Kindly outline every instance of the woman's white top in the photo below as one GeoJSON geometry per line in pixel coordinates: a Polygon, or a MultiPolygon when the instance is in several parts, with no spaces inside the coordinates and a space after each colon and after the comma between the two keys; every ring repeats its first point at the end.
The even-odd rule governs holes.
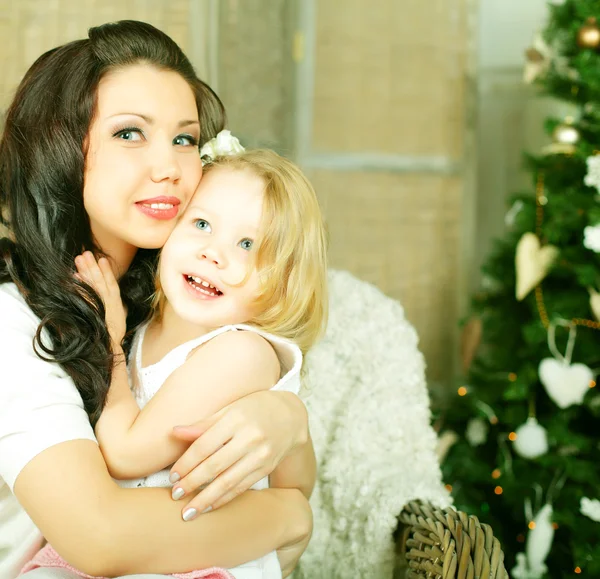
{"type": "MultiPolygon", "coordinates": [[[[17,476],[31,460],[46,449],[60,443],[78,439],[96,440],[80,395],[70,377],[57,363],[42,361],[33,350],[34,339],[40,320],[30,309],[13,283],[0,284],[0,579],[12,579],[42,544],[42,536],[12,493],[17,476]]],[[[44,332],[41,337],[45,344],[50,344],[49,336],[44,332]]]]}
{"type": "MultiPolygon", "coordinates": [[[[190,354],[197,348],[220,335],[232,331],[249,331],[259,334],[271,344],[279,359],[281,368],[280,379],[270,390],[288,391],[298,394],[300,389],[300,372],[302,365],[302,354],[297,345],[290,341],[246,325],[230,325],[221,327],[209,333],[180,345],[172,350],[156,363],[145,367],[142,366],[142,353],[146,324],[137,332],[130,355],[130,371],[134,369],[137,382],[132,389],[139,407],[143,408],[158,391],[170,375],[177,369],[184,364],[190,354]]],[[[276,553],[272,552],[261,558],[229,570],[236,579],[281,579],[281,572],[276,553]]],[[[169,480],[170,469],[165,469],[144,478],[122,481],[118,481],[120,485],[128,487],[171,487],[169,480]]],[[[269,487],[268,476],[253,485],[252,489],[264,489],[269,487]]]]}

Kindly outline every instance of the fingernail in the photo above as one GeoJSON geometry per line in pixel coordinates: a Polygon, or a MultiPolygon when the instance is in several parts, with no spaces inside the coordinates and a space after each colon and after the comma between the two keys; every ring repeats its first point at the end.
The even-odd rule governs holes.
{"type": "Polygon", "coordinates": [[[189,521],[196,517],[198,511],[194,508],[190,508],[183,512],[183,520],[185,521],[189,521]]]}
{"type": "Polygon", "coordinates": [[[214,508],[212,506],[208,506],[207,508],[202,511],[202,514],[209,512],[214,508]]]}
{"type": "Polygon", "coordinates": [[[180,476],[178,473],[174,472],[170,474],[169,479],[172,484],[173,484],[179,481],[180,480],[180,476]]]}
{"type": "Polygon", "coordinates": [[[174,500],[178,500],[184,496],[185,492],[181,487],[176,487],[172,489],[172,497],[174,500]]]}

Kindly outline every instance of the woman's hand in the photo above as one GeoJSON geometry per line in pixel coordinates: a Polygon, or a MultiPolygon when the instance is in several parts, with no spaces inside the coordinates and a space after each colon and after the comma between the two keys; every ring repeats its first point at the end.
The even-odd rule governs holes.
{"type": "Polygon", "coordinates": [[[193,441],[188,449],[171,469],[171,481],[184,491],[183,496],[188,496],[197,489],[206,486],[184,507],[184,519],[189,520],[208,509],[215,509],[225,504],[248,489],[254,484],[272,472],[284,458],[308,441],[308,416],[303,403],[296,395],[286,392],[260,391],[246,396],[234,402],[212,416],[193,425],[174,428],[173,435],[182,440],[193,441]]]}
{"type": "Polygon", "coordinates": [[[120,289],[108,259],[101,257],[97,262],[91,251],[87,251],[75,258],[75,263],[79,278],[92,287],[99,295],[104,303],[107,327],[112,341],[115,346],[120,346],[126,331],[126,314],[120,294],[120,289]]]}

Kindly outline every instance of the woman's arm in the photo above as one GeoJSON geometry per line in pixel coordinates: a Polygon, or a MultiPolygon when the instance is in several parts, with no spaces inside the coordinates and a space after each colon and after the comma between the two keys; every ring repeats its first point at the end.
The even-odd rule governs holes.
{"type": "MultiPolygon", "coordinates": [[[[171,477],[188,493],[209,483],[200,493],[189,502],[186,508],[193,507],[200,513],[209,506],[219,508],[243,492],[260,479],[271,474],[287,458],[294,456],[294,468],[300,470],[305,469],[313,481],[304,489],[304,493],[315,484],[315,456],[309,432],[306,407],[300,398],[291,392],[273,391],[261,391],[240,399],[209,418],[189,426],[174,429],[174,436],[193,444],[171,468],[171,477]],[[228,470],[222,471],[222,465],[226,465],[228,470]]],[[[290,487],[302,487],[303,472],[299,477],[299,485],[293,480],[290,487]]],[[[277,484],[288,485],[280,479],[277,484]]]]}
{"type": "Polygon", "coordinates": [[[182,366],[171,375],[142,411],[139,410],[127,383],[127,375],[123,363],[115,368],[107,403],[96,426],[96,434],[111,475],[122,479],[146,476],[170,465],[190,446],[172,436],[174,426],[188,423],[194,419],[210,416],[228,404],[250,393],[271,388],[279,377],[279,361],[271,345],[259,335],[251,332],[227,332],[213,339],[195,351],[182,366]]]}
{"type": "Polygon", "coordinates": [[[179,505],[171,500],[167,489],[120,489],[110,477],[85,413],[82,400],[69,376],[56,364],[42,360],[33,352],[32,343],[39,321],[20,297],[16,288],[3,288],[0,284],[0,365],[5,379],[0,380],[0,476],[14,491],[17,498],[44,535],[70,563],[92,575],[108,576],[147,572],[164,573],[213,566],[234,566],[261,556],[285,543],[296,544],[299,537],[310,535],[311,515],[307,501],[299,492],[274,489],[246,493],[224,509],[200,516],[193,522],[182,522],[179,505]]]}
{"type": "Polygon", "coordinates": [[[15,484],[15,495],[45,537],[68,562],[90,575],[101,576],[115,576],[139,573],[172,573],[213,566],[233,567],[263,555],[273,549],[295,544],[310,536],[312,525],[310,508],[305,498],[296,490],[271,489],[248,492],[217,511],[200,515],[194,522],[186,523],[178,515],[178,506],[170,498],[169,489],[122,489],[111,479],[97,446],[93,441],[73,440],[50,447],[31,460],[20,473],[15,484]]]}

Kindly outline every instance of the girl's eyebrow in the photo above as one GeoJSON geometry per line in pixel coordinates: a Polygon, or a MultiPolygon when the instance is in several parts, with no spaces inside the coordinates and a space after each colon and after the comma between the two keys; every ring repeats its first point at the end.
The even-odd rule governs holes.
{"type": "MultiPolygon", "coordinates": [[[[106,118],[111,118],[119,116],[136,116],[142,119],[147,123],[151,125],[155,123],[155,119],[151,116],[138,113],[126,112],[122,112],[114,114],[106,118]]],[[[199,125],[199,120],[180,120],[177,124],[178,128],[193,125],[199,125]]]]}

